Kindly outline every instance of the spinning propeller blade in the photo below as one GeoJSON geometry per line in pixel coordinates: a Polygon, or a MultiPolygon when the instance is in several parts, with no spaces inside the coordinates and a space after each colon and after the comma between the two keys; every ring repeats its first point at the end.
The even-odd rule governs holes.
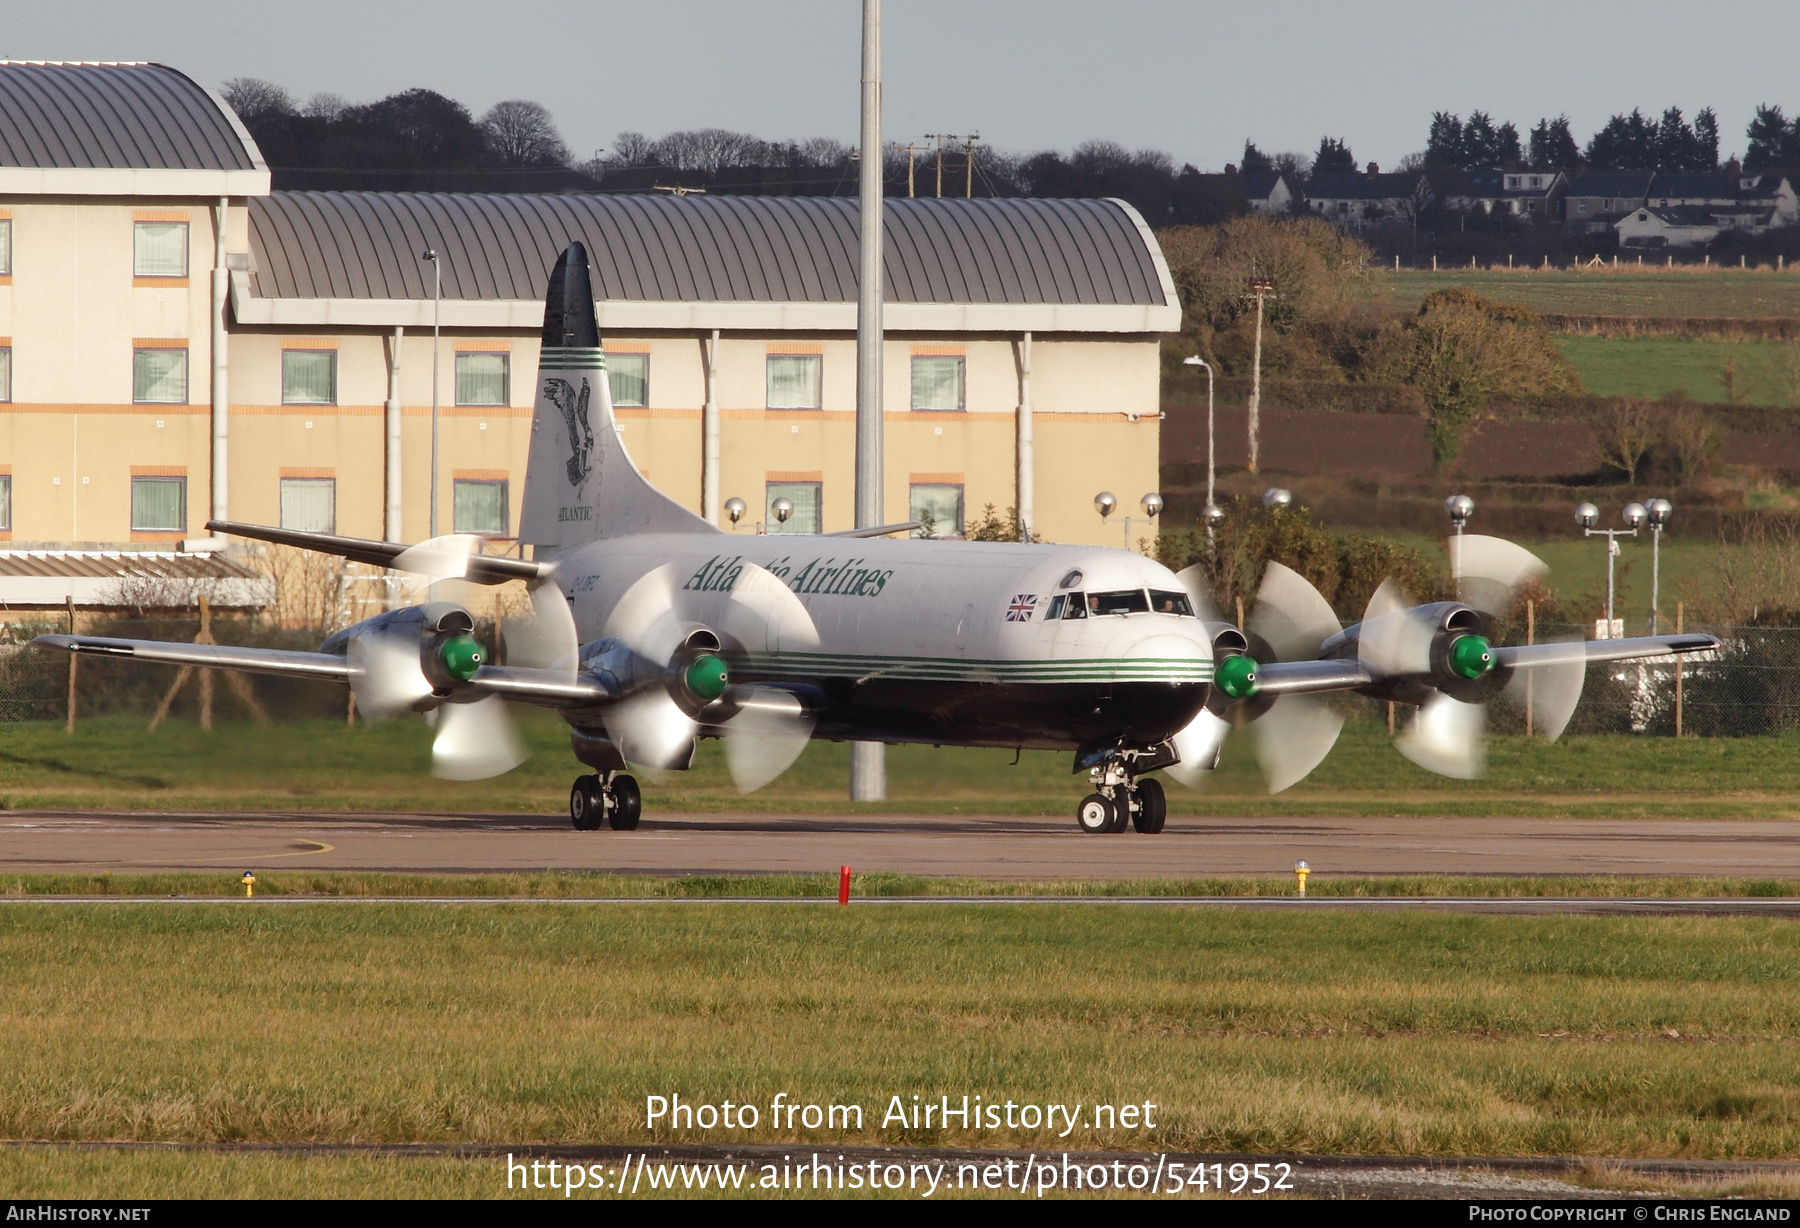
{"type": "Polygon", "coordinates": [[[1383,581],[1371,597],[1360,626],[1358,641],[1358,658],[1376,678],[1430,672],[1433,626],[1410,614],[1414,604],[1390,578],[1383,581]]]}
{"type": "Polygon", "coordinates": [[[1281,696],[1270,710],[1250,724],[1249,732],[1271,794],[1279,793],[1302,780],[1323,761],[1335,744],[1344,723],[1344,717],[1319,697],[1310,695],[1281,696]]]}
{"type": "Polygon", "coordinates": [[[1342,629],[1336,614],[1315,587],[1298,573],[1279,563],[1272,562],[1267,565],[1255,604],[1247,621],[1246,630],[1268,644],[1279,661],[1316,660],[1322,643],[1342,629]]]}
{"type": "Polygon", "coordinates": [[[419,645],[415,641],[379,636],[359,636],[348,643],[346,654],[351,667],[350,684],[358,710],[371,720],[388,719],[408,710],[431,694],[433,689],[421,666],[419,645]]]}
{"type": "Polygon", "coordinates": [[[1520,589],[1529,582],[1546,576],[1548,569],[1541,559],[1517,544],[1493,536],[1467,534],[1449,539],[1453,565],[1460,577],[1458,585],[1460,599],[1473,608],[1492,617],[1504,616],[1510,609],[1520,589]]]}
{"type": "Polygon", "coordinates": [[[738,791],[748,794],[773,781],[791,766],[808,744],[815,720],[792,693],[774,688],[751,686],[734,690],[732,700],[740,709],[726,724],[725,750],[728,767],[738,791]]]}
{"type": "Polygon", "coordinates": [[[437,730],[432,749],[433,774],[441,778],[456,780],[476,780],[504,774],[524,762],[528,754],[503,701],[499,697],[491,695],[472,703],[444,705],[438,712],[437,730]]]}
{"type": "Polygon", "coordinates": [[[1396,748],[1416,764],[1438,774],[1461,779],[1475,779],[1485,771],[1485,706],[1465,703],[1440,693],[1427,700],[1411,723],[1396,739],[1396,748]]]}
{"type": "Polygon", "coordinates": [[[1553,742],[1557,740],[1567,725],[1580,701],[1587,672],[1587,662],[1584,642],[1568,640],[1570,652],[1546,664],[1515,670],[1503,693],[1512,703],[1531,712],[1534,732],[1553,742]]]}

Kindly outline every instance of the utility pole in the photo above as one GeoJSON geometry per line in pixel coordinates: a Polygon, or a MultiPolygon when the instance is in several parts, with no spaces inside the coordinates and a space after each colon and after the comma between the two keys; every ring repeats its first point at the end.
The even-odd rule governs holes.
{"type": "Polygon", "coordinates": [[[1260,396],[1260,359],[1265,298],[1273,288],[1273,281],[1265,276],[1253,275],[1247,282],[1248,293],[1255,298],[1256,314],[1254,337],[1252,383],[1247,412],[1248,448],[1248,472],[1257,472],[1260,396]]]}
{"type": "Polygon", "coordinates": [[[973,174],[976,142],[979,138],[979,133],[968,135],[965,139],[966,160],[965,167],[965,199],[972,198],[973,174]]]}
{"type": "MultiPolygon", "coordinates": [[[[923,146],[917,146],[910,141],[904,145],[908,158],[908,164],[907,195],[909,199],[915,197],[915,155],[917,150],[928,148],[923,146]]],[[[903,147],[896,142],[892,147],[898,149],[903,147]]]]}
{"type": "MultiPolygon", "coordinates": [[[[884,520],[883,480],[882,351],[884,337],[882,263],[884,216],[884,188],[881,157],[880,0],[862,0],[861,147],[865,154],[859,169],[860,266],[857,323],[857,359],[855,527],[878,527],[884,520]],[[870,149],[877,152],[873,159],[865,156],[870,149]]],[[[873,801],[885,799],[885,748],[881,742],[854,742],[851,747],[850,796],[852,801],[873,801]]]]}
{"type": "Polygon", "coordinates": [[[924,134],[927,140],[936,140],[936,197],[941,198],[943,194],[943,144],[946,139],[956,140],[954,134],[924,134]]]}

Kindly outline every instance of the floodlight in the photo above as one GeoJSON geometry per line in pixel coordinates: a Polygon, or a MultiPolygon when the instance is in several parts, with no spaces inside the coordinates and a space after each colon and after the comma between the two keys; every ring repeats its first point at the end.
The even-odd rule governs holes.
{"type": "Polygon", "coordinates": [[[1584,502],[1578,505],[1575,511],[1575,516],[1579,525],[1585,529],[1593,528],[1598,522],[1599,512],[1597,507],[1591,503],[1584,502]]]}
{"type": "Polygon", "coordinates": [[[1117,498],[1109,491],[1102,491],[1094,497],[1094,505],[1103,519],[1110,516],[1117,507],[1117,498]]]}
{"type": "Polygon", "coordinates": [[[770,510],[778,522],[785,524],[791,516],[794,510],[794,505],[789,499],[782,497],[773,501],[770,510]]]}
{"type": "Polygon", "coordinates": [[[1472,514],[1474,507],[1473,500],[1465,495],[1454,495],[1445,500],[1445,509],[1453,523],[1459,530],[1472,514]]]}
{"type": "Polygon", "coordinates": [[[1262,499],[1265,508],[1269,510],[1284,509],[1288,508],[1292,502],[1292,493],[1284,488],[1272,487],[1264,492],[1262,499]]]}
{"type": "Polygon", "coordinates": [[[1140,502],[1147,516],[1153,519],[1164,509],[1165,503],[1163,497],[1158,492],[1150,492],[1141,497],[1140,502]]]}
{"type": "Polygon", "coordinates": [[[1669,500],[1662,498],[1655,498],[1648,501],[1645,506],[1648,521],[1653,527],[1661,528],[1667,525],[1672,514],[1673,508],[1669,500]]]}
{"type": "Polygon", "coordinates": [[[747,509],[747,505],[743,499],[736,497],[732,497],[725,502],[724,508],[730,520],[734,524],[738,523],[747,509]]]}

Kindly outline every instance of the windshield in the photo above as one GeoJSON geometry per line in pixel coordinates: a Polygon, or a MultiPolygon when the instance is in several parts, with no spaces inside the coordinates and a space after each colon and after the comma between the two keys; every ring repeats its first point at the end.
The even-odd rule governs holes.
{"type": "Polygon", "coordinates": [[[1149,607],[1144,589],[1133,589],[1120,591],[1088,594],[1088,606],[1093,615],[1122,615],[1148,611],[1149,607]]]}
{"type": "Polygon", "coordinates": [[[1087,617],[1087,604],[1083,593],[1076,592],[1068,595],[1068,602],[1062,616],[1066,619],[1082,619],[1087,617]]]}
{"type": "Polygon", "coordinates": [[[1155,612],[1186,616],[1194,616],[1189,598],[1186,592],[1161,590],[1150,590],[1151,611],[1155,612]]]}

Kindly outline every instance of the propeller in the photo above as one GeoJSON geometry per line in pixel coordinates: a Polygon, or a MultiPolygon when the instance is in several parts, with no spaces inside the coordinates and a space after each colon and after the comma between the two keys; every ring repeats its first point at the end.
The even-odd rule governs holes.
{"type": "MultiPolygon", "coordinates": [[[[1272,795],[1287,789],[1313,771],[1335,745],[1345,717],[1319,696],[1297,694],[1274,697],[1269,708],[1250,724],[1251,739],[1272,795]]],[[[1322,644],[1343,629],[1337,617],[1318,590],[1295,571],[1272,561],[1267,567],[1246,627],[1255,646],[1257,639],[1268,645],[1270,662],[1317,660],[1322,644]]]]}
{"type": "Polygon", "coordinates": [[[601,716],[609,735],[628,761],[654,768],[686,767],[703,726],[725,738],[727,764],[737,788],[747,793],[766,785],[789,767],[809,741],[815,721],[793,693],[772,686],[732,686],[719,652],[744,660],[782,651],[799,651],[819,646],[817,631],[803,604],[783,582],[755,564],[742,563],[728,590],[694,591],[681,586],[682,576],[671,563],[652,570],[631,586],[613,609],[604,633],[622,644],[656,682],[640,686],[601,716]]]}
{"type": "Polygon", "coordinates": [[[520,765],[529,755],[503,700],[491,694],[474,703],[444,705],[438,712],[437,728],[432,748],[433,774],[441,778],[455,780],[478,780],[500,775],[520,765]]]}
{"type": "Polygon", "coordinates": [[[1396,749],[1416,764],[1438,774],[1460,779],[1474,779],[1485,772],[1485,706],[1477,703],[1466,703],[1440,692],[1427,700],[1414,718],[1395,740],[1396,749]]]}

